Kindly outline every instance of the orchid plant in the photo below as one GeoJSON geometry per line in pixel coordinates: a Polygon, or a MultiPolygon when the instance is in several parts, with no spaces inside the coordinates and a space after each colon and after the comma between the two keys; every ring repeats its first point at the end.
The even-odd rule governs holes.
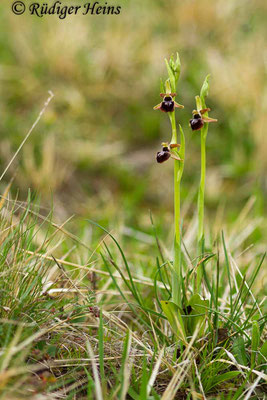
{"type": "MultiPolygon", "coordinates": [[[[171,126],[171,134],[170,142],[166,142],[162,143],[162,150],[157,153],[156,159],[158,163],[163,163],[172,157],[174,164],[174,226],[175,230],[174,239],[174,256],[173,263],[169,262],[172,278],[172,296],[171,300],[161,302],[163,311],[169,322],[174,333],[182,345],[186,345],[188,338],[193,336],[200,337],[203,333],[209,302],[201,297],[202,265],[198,264],[197,269],[196,283],[190,298],[188,288],[189,277],[194,271],[191,270],[184,273],[182,268],[181,225],[181,182],[184,170],[185,154],[185,138],[184,131],[179,123],[177,130],[176,111],[185,107],[177,102],[176,103],[177,88],[181,67],[180,59],[177,52],[175,59],[173,55],[169,60],[165,59],[168,74],[168,78],[162,86],[161,103],[154,107],[155,110],[160,110],[168,114],[171,126]],[[178,131],[179,133],[179,143],[178,142],[178,131]]],[[[198,198],[198,247],[200,254],[203,254],[204,244],[204,197],[206,166],[206,140],[208,128],[208,123],[217,121],[207,116],[210,109],[206,107],[205,100],[208,93],[209,85],[207,76],[204,82],[199,96],[196,96],[196,110],[193,111],[193,117],[190,121],[190,125],[193,131],[200,130],[201,136],[201,177],[198,198]]]]}

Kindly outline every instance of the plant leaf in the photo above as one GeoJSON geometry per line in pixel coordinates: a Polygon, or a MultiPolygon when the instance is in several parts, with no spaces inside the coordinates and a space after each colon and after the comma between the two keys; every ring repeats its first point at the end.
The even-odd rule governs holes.
{"type": "Polygon", "coordinates": [[[220,375],[214,378],[212,384],[209,388],[209,391],[212,387],[213,388],[219,384],[225,382],[227,380],[232,379],[239,375],[240,373],[240,371],[231,371],[220,375]]]}
{"type": "Polygon", "coordinates": [[[205,325],[204,323],[205,321],[208,310],[209,305],[209,301],[201,299],[200,294],[196,294],[191,297],[188,304],[192,307],[192,310],[189,316],[183,317],[188,320],[187,321],[188,330],[192,336],[197,326],[199,327],[198,337],[201,337],[204,331],[205,325]]]}
{"type": "Polygon", "coordinates": [[[259,351],[258,359],[258,363],[259,365],[262,364],[266,364],[267,362],[267,342],[266,340],[259,351]]]}
{"type": "Polygon", "coordinates": [[[260,342],[260,332],[257,320],[252,323],[252,332],[251,351],[251,368],[254,368],[256,359],[256,353],[258,349],[260,342]]]}
{"type": "Polygon", "coordinates": [[[165,92],[164,84],[162,79],[160,79],[160,92],[163,93],[165,92]]]}
{"type": "Polygon", "coordinates": [[[234,341],[233,346],[233,353],[235,357],[239,364],[246,366],[247,366],[247,358],[245,349],[245,345],[244,340],[242,336],[238,336],[234,341]]]}
{"type": "Polygon", "coordinates": [[[170,301],[161,301],[161,305],[164,313],[167,318],[174,333],[178,338],[180,340],[184,343],[187,344],[185,328],[181,314],[181,310],[174,302],[170,301]]]}

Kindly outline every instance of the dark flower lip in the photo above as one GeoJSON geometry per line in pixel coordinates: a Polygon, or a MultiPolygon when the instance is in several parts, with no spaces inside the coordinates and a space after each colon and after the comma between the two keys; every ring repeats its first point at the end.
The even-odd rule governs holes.
{"type": "Polygon", "coordinates": [[[170,154],[169,150],[167,151],[163,151],[157,152],[156,159],[158,163],[162,163],[166,161],[170,158],[171,154],[170,154]]]}
{"type": "Polygon", "coordinates": [[[174,101],[170,98],[170,100],[166,100],[166,98],[162,101],[160,109],[164,112],[173,112],[175,107],[174,105],[174,101]]]}
{"type": "Polygon", "coordinates": [[[200,130],[204,126],[204,122],[202,118],[194,118],[190,120],[190,126],[193,131],[200,130]]]}

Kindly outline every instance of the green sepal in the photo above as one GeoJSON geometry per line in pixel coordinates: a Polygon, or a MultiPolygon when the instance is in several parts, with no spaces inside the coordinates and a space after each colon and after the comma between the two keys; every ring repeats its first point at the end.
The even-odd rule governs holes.
{"type": "Polygon", "coordinates": [[[172,91],[170,79],[167,79],[165,82],[165,92],[166,94],[170,94],[172,91]]]}
{"type": "Polygon", "coordinates": [[[199,111],[203,109],[202,102],[200,96],[196,95],[198,96],[195,96],[196,104],[197,111],[199,112],[201,112],[199,111]]]}

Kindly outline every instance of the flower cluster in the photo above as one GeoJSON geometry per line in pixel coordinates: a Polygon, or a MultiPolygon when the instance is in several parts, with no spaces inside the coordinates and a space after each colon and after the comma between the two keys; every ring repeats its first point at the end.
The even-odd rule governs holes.
{"type": "MultiPolygon", "coordinates": [[[[179,78],[180,70],[180,61],[178,53],[175,61],[173,55],[169,61],[165,60],[169,77],[165,83],[165,92],[160,94],[162,101],[152,109],[157,110],[161,110],[161,111],[169,114],[174,112],[176,108],[182,109],[185,107],[175,101],[176,93],[176,86],[179,78]]],[[[202,129],[206,123],[217,122],[217,119],[211,118],[207,115],[211,108],[202,108],[202,103],[201,99],[199,96],[196,97],[197,109],[192,111],[193,117],[189,122],[189,125],[193,131],[197,131],[202,129]]],[[[178,148],[181,146],[172,140],[171,144],[166,143],[162,143],[162,151],[157,152],[156,159],[158,163],[162,163],[166,161],[170,158],[172,158],[179,161],[183,161],[179,154],[178,148]]],[[[207,90],[206,86],[202,88],[204,97],[204,91],[207,90]]]]}

